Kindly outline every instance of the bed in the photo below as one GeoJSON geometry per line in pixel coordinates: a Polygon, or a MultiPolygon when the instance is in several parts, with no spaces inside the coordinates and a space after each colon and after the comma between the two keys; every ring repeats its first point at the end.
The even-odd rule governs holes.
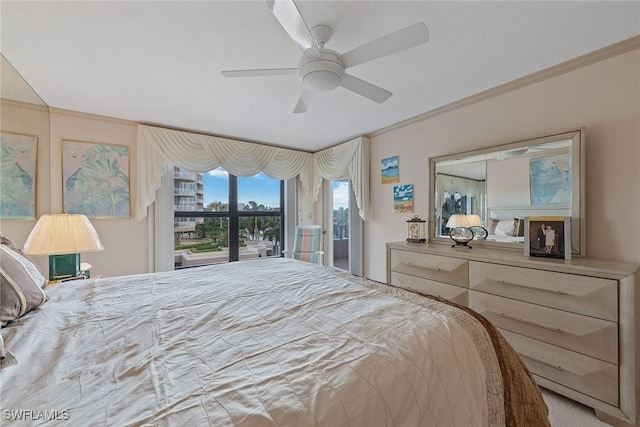
{"type": "Polygon", "coordinates": [[[12,363],[5,363],[0,372],[3,418],[15,425],[40,425],[53,418],[51,425],[135,426],[465,426],[548,426],[547,408],[532,377],[501,335],[480,316],[469,309],[354,276],[333,268],[282,258],[262,259],[167,272],[63,283],[46,289],[48,301],[2,328],[5,350],[12,363]]]}

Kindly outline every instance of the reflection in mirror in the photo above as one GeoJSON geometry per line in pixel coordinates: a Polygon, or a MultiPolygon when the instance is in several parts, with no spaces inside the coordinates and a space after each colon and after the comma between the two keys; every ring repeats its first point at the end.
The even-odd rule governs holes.
{"type": "Polygon", "coordinates": [[[584,256],[584,224],[583,169],[584,129],[478,150],[430,159],[431,175],[431,205],[433,209],[430,224],[430,241],[450,243],[448,222],[452,215],[478,215],[482,226],[487,230],[487,236],[475,236],[476,244],[522,250],[525,239],[524,218],[536,216],[564,216],[572,218],[572,253],[578,256],[584,256]]]}
{"type": "Polygon", "coordinates": [[[44,106],[45,104],[35,91],[29,85],[3,55],[0,54],[1,58],[0,67],[0,88],[1,98],[11,100],[32,104],[40,105],[44,106]]]}
{"type": "Polygon", "coordinates": [[[2,185],[0,197],[4,202],[0,211],[0,228],[19,244],[25,239],[33,226],[32,221],[47,209],[50,199],[49,192],[38,189],[47,189],[50,159],[49,155],[50,127],[50,119],[48,106],[44,102],[4,55],[0,55],[0,150],[2,154],[2,166],[0,170],[2,185]]]}

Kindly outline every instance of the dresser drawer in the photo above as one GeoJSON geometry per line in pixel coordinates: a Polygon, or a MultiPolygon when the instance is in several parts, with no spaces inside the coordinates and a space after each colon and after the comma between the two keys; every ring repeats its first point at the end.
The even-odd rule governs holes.
{"type": "Polygon", "coordinates": [[[397,272],[421,278],[434,280],[466,288],[468,288],[469,280],[468,261],[462,259],[395,250],[391,250],[390,261],[390,268],[392,272],[397,272]]]}
{"type": "Polygon", "coordinates": [[[397,272],[391,272],[391,285],[397,286],[423,294],[436,296],[468,307],[468,289],[426,279],[420,278],[397,272]]]}
{"type": "Polygon", "coordinates": [[[471,290],[469,297],[469,306],[487,318],[491,323],[497,327],[587,355],[614,364],[618,364],[618,324],[613,322],[510,299],[471,290]]]}
{"type": "Polygon", "coordinates": [[[618,302],[617,281],[613,280],[515,267],[486,263],[470,262],[469,269],[470,287],[475,290],[542,305],[576,313],[612,321],[618,321],[618,302]]]}
{"type": "Polygon", "coordinates": [[[500,329],[500,331],[519,355],[531,372],[554,382],[558,383],[607,403],[618,406],[618,366],[577,353],[521,335],[500,329]]]}

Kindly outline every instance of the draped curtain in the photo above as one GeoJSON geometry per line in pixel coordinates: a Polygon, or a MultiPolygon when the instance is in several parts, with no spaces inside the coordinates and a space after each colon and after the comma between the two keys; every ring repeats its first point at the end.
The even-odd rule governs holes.
{"type": "Polygon", "coordinates": [[[313,177],[312,194],[309,195],[313,201],[317,200],[323,178],[329,180],[334,180],[342,178],[346,176],[350,178],[359,212],[359,216],[364,220],[366,219],[366,208],[368,204],[369,182],[369,153],[368,139],[361,137],[315,153],[312,155],[313,177]]]}
{"type": "Polygon", "coordinates": [[[486,187],[484,181],[481,181],[444,174],[437,174],[436,179],[436,214],[439,219],[441,215],[445,192],[451,195],[457,193],[463,196],[471,196],[475,197],[475,212],[481,212],[482,206],[481,207],[482,202],[485,198],[486,187]]]}
{"type": "Polygon", "coordinates": [[[252,176],[262,171],[272,178],[285,180],[299,176],[303,189],[314,203],[317,199],[323,179],[337,179],[348,175],[352,182],[360,215],[364,220],[368,203],[368,141],[365,137],[358,138],[328,149],[313,153],[236,140],[143,125],[138,125],[137,146],[137,195],[135,206],[135,218],[139,220],[146,216],[148,206],[155,201],[155,191],[161,187],[161,179],[166,170],[166,163],[171,162],[182,168],[196,172],[204,172],[220,167],[237,176],[252,176]]]}

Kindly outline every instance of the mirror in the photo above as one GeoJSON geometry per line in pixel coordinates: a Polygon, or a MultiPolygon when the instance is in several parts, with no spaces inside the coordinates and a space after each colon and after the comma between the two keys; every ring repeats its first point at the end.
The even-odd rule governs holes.
{"type": "Polygon", "coordinates": [[[429,241],[452,244],[449,234],[452,227],[451,215],[476,215],[480,217],[480,225],[488,231],[485,238],[480,232],[474,237],[473,246],[499,247],[503,249],[524,250],[525,234],[525,217],[552,216],[571,217],[571,239],[572,255],[585,257],[584,184],[584,128],[561,133],[452,155],[430,158],[430,205],[432,209],[429,222],[429,241]]]}
{"type": "Polygon", "coordinates": [[[49,191],[45,191],[48,187],[49,161],[50,121],[49,108],[3,54],[0,54],[0,150],[2,154],[0,199],[4,202],[0,211],[0,228],[6,229],[11,238],[18,242],[27,236],[33,226],[33,221],[49,207],[49,191]]]}
{"type": "Polygon", "coordinates": [[[1,98],[3,99],[16,101],[24,103],[45,106],[45,103],[2,54],[0,54],[0,80],[1,98]]]}

